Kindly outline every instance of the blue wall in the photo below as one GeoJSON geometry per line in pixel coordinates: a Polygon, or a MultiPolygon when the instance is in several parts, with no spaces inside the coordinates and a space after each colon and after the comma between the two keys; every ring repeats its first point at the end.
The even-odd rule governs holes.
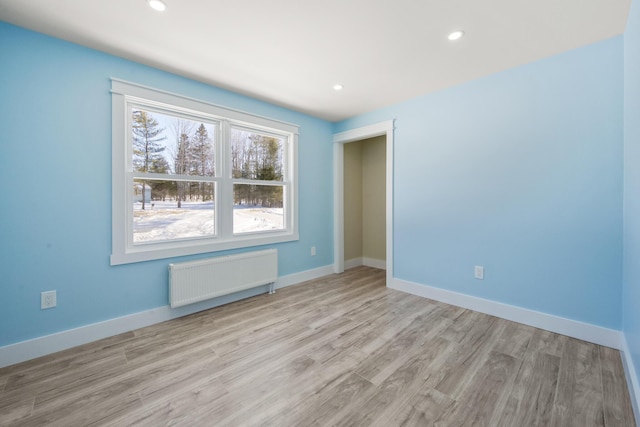
{"type": "MultiPolygon", "coordinates": [[[[636,375],[640,376],[640,2],[635,0],[632,5],[625,35],[625,92],[624,105],[625,109],[624,144],[624,193],[624,269],[623,292],[623,331],[635,370],[636,375]]],[[[640,378],[636,378],[636,384],[640,384],[640,378]]],[[[640,409],[636,407],[637,415],[640,409]]],[[[640,395],[635,398],[640,399],[640,395]]]]}
{"type": "Polygon", "coordinates": [[[278,245],[281,276],[333,263],[332,151],[332,127],[330,123],[282,108],[0,22],[0,254],[2,301],[0,312],[0,346],[168,304],[167,263],[192,257],[111,267],[108,262],[111,251],[111,111],[110,76],[208,101],[213,103],[300,125],[299,150],[299,191],[300,241],[278,245]],[[50,288],[58,291],[58,307],[51,310],[40,310],[39,293],[50,288]],[[317,246],[317,257],[308,256],[311,245],[317,246]]]}
{"type": "Polygon", "coordinates": [[[623,138],[627,152],[626,162],[624,330],[638,368],[640,362],[638,304],[640,270],[633,262],[640,251],[639,199],[628,194],[638,192],[640,166],[639,128],[628,119],[638,111],[638,82],[630,77],[630,70],[638,70],[638,1],[624,42],[618,37],[334,124],[282,108],[0,22],[0,188],[3,197],[0,212],[0,261],[4,302],[0,315],[0,346],[168,304],[166,264],[174,259],[110,267],[111,247],[111,119],[110,76],[123,79],[300,125],[300,241],[279,245],[281,276],[332,264],[332,133],[396,118],[394,233],[395,277],[616,329],[624,327],[621,313],[623,258],[623,138]],[[58,289],[58,308],[39,310],[39,292],[58,289]],[[473,280],[473,265],[485,265],[485,281],[473,280]],[[627,107],[626,139],[623,135],[623,104],[627,107]],[[626,70],[627,96],[623,97],[623,66],[626,70]],[[309,257],[309,246],[318,246],[318,257],[309,257]]]}
{"type": "Polygon", "coordinates": [[[333,127],[337,132],[395,118],[394,211],[394,277],[522,307],[614,329],[621,329],[623,110],[623,37],[617,37],[347,120],[333,127]],[[485,281],[473,279],[473,265],[485,266],[485,281]]]}

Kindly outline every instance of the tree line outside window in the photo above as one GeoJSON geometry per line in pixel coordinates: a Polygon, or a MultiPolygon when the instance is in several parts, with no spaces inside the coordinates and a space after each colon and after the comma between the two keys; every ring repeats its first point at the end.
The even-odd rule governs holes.
{"type": "MultiPolygon", "coordinates": [[[[214,193],[215,183],[201,179],[216,176],[216,125],[133,108],[132,113],[132,164],[135,172],[199,177],[192,181],[186,180],[136,179],[135,185],[143,187],[133,193],[139,194],[142,211],[155,201],[174,201],[177,208],[181,208],[184,201],[197,202],[215,201],[214,193]]],[[[279,184],[283,179],[283,142],[281,138],[238,127],[231,127],[230,135],[231,176],[234,180],[233,191],[234,205],[238,205],[283,208],[283,186],[279,184]]]]}

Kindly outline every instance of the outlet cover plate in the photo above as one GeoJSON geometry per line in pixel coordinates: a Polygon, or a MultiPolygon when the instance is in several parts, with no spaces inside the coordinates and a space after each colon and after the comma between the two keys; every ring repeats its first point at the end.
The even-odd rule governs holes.
{"type": "Polygon", "coordinates": [[[41,309],[47,309],[56,307],[57,303],[56,291],[54,289],[53,291],[49,291],[41,292],[41,309]]]}

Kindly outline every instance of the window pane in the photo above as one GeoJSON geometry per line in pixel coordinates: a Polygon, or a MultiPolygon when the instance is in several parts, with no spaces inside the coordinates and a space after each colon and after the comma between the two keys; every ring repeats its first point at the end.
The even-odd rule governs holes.
{"type": "Polygon", "coordinates": [[[134,171],[148,173],[155,173],[202,176],[215,176],[214,140],[215,134],[215,125],[210,123],[202,122],[140,109],[132,109],[132,162],[134,171]]]}
{"type": "Polygon", "coordinates": [[[134,180],[133,203],[133,243],[155,242],[187,238],[210,237],[215,235],[214,220],[214,183],[206,182],[164,181],[154,180],[134,180]]]}
{"type": "Polygon", "coordinates": [[[284,142],[283,138],[265,135],[243,129],[231,128],[231,145],[232,177],[246,179],[272,181],[283,181],[283,152],[284,142]]]}
{"type": "Polygon", "coordinates": [[[234,184],[233,234],[284,229],[283,186],[250,185],[246,184],[234,184]]]}

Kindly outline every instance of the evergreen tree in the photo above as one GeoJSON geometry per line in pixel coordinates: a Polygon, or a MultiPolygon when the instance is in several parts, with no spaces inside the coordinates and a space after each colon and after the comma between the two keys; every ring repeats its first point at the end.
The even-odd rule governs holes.
{"type": "MultiPolygon", "coordinates": [[[[282,166],[280,160],[280,154],[281,148],[279,139],[269,137],[261,137],[259,141],[259,147],[260,151],[256,174],[256,179],[267,181],[282,181],[282,166]]],[[[278,205],[281,199],[282,187],[278,186],[262,186],[259,195],[262,206],[271,207],[278,205]]]]}
{"type": "MultiPolygon", "coordinates": [[[[214,167],[212,145],[206,128],[202,122],[194,133],[190,147],[192,162],[192,174],[200,176],[210,176],[214,174],[214,167]]],[[[206,194],[207,189],[206,188],[205,183],[199,183],[199,191],[202,202],[211,197],[211,195],[206,194]]]]}
{"type": "MultiPolygon", "coordinates": [[[[154,180],[149,182],[152,192],[152,196],[156,200],[161,199],[159,200],[165,201],[168,194],[170,194],[173,189],[173,181],[164,181],[154,180]]],[[[168,162],[164,157],[161,157],[153,160],[150,168],[150,172],[161,174],[166,174],[170,173],[170,166],[168,162]]]]}
{"type": "MultiPolygon", "coordinates": [[[[150,168],[154,161],[158,161],[162,156],[162,152],[166,147],[159,143],[167,138],[163,135],[164,129],[159,127],[159,123],[155,120],[151,114],[145,111],[137,110],[133,112],[133,124],[132,128],[133,144],[133,163],[137,171],[146,173],[151,171],[150,168]]],[[[146,182],[142,180],[142,210],[145,210],[146,194],[146,182]]]]}

